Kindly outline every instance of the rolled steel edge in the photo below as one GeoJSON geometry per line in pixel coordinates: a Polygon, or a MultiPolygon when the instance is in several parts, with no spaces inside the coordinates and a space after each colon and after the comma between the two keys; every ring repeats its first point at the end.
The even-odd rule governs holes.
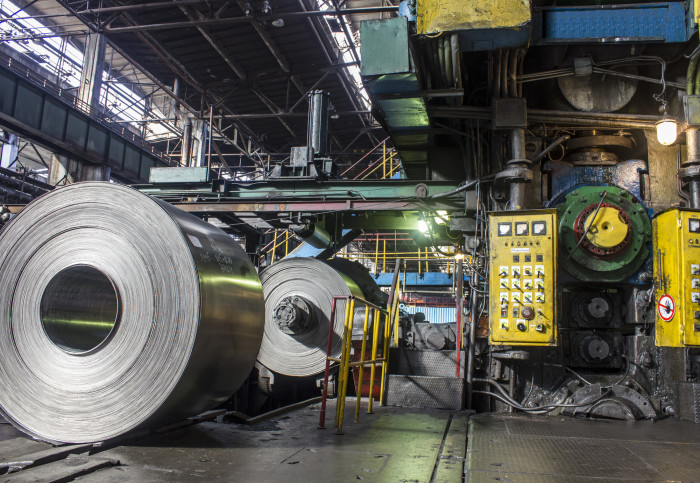
{"type": "Polygon", "coordinates": [[[107,183],[79,183],[41,196],[25,208],[0,234],[0,336],[0,411],[6,419],[31,436],[51,442],[76,443],[104,441],[144,427],[152,427],[195,415],[225,401],[240,387],[254,365],[262,337],[264,322],[264,302],[261,284],[254,267],[240,247],[227,234],[193,216],[129,188],[107,183]],[[90,266],[102,272],[118,291],[120,303],[117,326],[103,343],[93,350],[77,354],[67,352],[47,335],[41,304],[47,286],[57,273],[78,266],[90,266]]]}

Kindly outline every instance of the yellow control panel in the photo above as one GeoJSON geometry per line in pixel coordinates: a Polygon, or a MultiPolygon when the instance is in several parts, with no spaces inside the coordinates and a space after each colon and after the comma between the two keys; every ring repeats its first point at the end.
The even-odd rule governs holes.
{"type": "Polygon", "coordinates": [[[550,346],[557,344],[557,329],[555,321],[556,307],[555,289],[556,285],[555,263],[557,254],[557,210],[533,210],[532,211],[500,212],[490,214],[489,225],[490,257],[489,261],[490,277],[489,302],[489,342],[493,345],[550,346]]]}
{"type": "Polygon", "coordinates": [[[674,347],[685,347],[700,346],[700,211],[673,209],[659,214],[652,219],[653,235],[653,256],[655,288],[655,312],[656,316],[655,339],[657,346],[674,347]]]}

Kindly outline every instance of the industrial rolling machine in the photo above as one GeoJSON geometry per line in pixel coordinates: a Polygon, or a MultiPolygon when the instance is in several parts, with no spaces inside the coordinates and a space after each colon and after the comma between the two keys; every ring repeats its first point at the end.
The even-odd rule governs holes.
{"type": "Polygon", "coordinates": [[[514,410],[631,419],[677,416],[700,422],[700,356],[700,261],[696,261],[700,226],[696,209],[700,209],[700,52],[691,25],[698,17],[687,5],[642,3],[631,8],[616,4],[614,10],[592,6],[561,7],[549,2],[506,1],[504,5],[466,4],[457,0],[406,1],[400,18],[365,21],[362,26],[362,75],[377,117],[389,131],[410,178],[436,180],[457,178],[465,180],[460,187],[474,196],[463,215],[473,221],[463,232],[470,261],[465,267],[469,280],[463,297],[470,321],[466,338],[468,402],[478,410],[514,410]],[[679,137],[679,120],[686,126],[679,137]]]}

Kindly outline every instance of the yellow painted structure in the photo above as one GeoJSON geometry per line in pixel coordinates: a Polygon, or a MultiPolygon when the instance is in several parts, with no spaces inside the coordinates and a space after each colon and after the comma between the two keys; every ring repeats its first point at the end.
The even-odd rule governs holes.
{"type": "Polygon", "coordinates": [[[654,256],[655,298],[656,327],[655,338],[656,346],[677,347],[685,347],[700,346],[700,211],[673,209],[659,214],[652,220],[654,256]]]}
{"type": "Polygon", "coordinates": [[[557,211],[553,210],[534,210],[526,211],[492,213],[489,218],[490,261],[489,318],[489,342],[493,345],[551,346],[557,345],[556,303],[557,211]]]}
{"type": "Polygon", "coordinates": [[[461,0],[417,0],[417,33],[422,34],[432,34],[449,31],[481,29],[497,29],[519,27],[531,22],[530,2],[526,0],[479,0],[472,2],[461,0]]]}

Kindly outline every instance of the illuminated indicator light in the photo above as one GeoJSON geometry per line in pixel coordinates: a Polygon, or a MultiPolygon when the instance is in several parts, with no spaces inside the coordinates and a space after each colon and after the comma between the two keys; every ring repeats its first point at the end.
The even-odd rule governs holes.
{"type": "Polygon", "coordinates": [[[677,123],[673,118],[665,117],[656,123],[656,127],[657,139],[660,144],[668,146],[672,144],[676,141],[678,133],[677,132],[677,123]]]}

